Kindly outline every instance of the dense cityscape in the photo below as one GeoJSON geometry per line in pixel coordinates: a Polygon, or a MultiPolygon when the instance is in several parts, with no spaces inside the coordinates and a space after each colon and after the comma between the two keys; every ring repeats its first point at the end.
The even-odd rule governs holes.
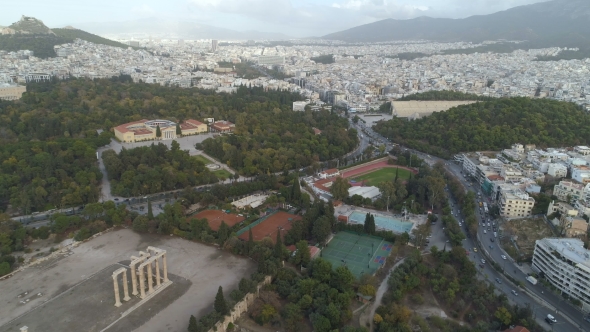
{"type": "Polygon", "coordinates": [[[0,290],[0,332],[73,331],[308,332],[490,332],[590,331],[590,49],[587,45],[589,4],[581,0],[524,1],[511,4],[472,4],[460,10],[419,4],[412,0],[401,7],[389,2],[335,0],[330,6],[286,0],[280,10],[261,0],[193,1],[189,4],[152,2],[139,7],[107,0],[100,6],[86,0],[57,15],[62,0],[44,6],[53,29],[37,18],[15,12],[36,9],[24,3],[5,8],[12,24],[0,27],[0,290]],[[149,5],[169,14],[169,8],[190,13],[177,14],[178,23],[158,17],[116,22],[128,13],[162,16],[149,5]],[[104,7],[111,8],[112,22],[90,22],[104,7]],[[222,27],[192,22],[201,12],[222,27]]]}

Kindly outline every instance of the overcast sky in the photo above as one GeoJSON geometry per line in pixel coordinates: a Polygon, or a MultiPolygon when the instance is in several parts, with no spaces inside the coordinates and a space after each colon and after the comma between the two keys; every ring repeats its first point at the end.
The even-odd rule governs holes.
{"type": "Polygon", "coordinates": [[[387,18],[405,19],[421,16],[460,18],[480,14],[487,14],[517,6],[545,1],[547,0],[99,0],[0,0],[0,25],[9,25],[19,19],[21,15],[33,16],[44,21],[50,28],[85,22],[99,22],[124,21],[150,17],[157,17],[194,22],[236,30],[254,30],[272,32],[281,32],[294,37],[319,36],[387,18]]]}

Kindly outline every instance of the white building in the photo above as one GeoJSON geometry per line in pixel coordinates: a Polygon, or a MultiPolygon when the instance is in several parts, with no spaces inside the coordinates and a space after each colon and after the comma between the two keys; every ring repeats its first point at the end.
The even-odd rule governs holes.
{"type": "Polygon", "coordinates": [[[309,103],[306,101],[297,101],[293,102],[293,111],[305,111],[305,105],[306,107],[309,103]]]}
{"type": "Polygon", "coordinates": [[[590,251],[586,250],[582,241],[574,238],[547,238],[536,241],[532,263],[533,270],[543,274],[546,279],[558,289],[562,292],[572,297],[581,301],[583,305],[583,311],[590,311],[590,251]]]}
{"type": "Polygon", "coordinates": [[[583,196],[585,186],[583,184],[577,183],[573,181],[567,180],[562,180],[558,184],[554,186],[553,193],[559,200],[564,201],[571,201],[573,202],[583,196]]]}
{"type": "Polygon", "coordinates": [[[552,163],[548,165],[547,170],[547,174],[554,177],[558,178],[562,178],[567,176],[567,167],[564,165],[556,163],[552,163]]]}
{"type": "Polygon", "coordinates": [[[353,186],[348,189],[349,197],[351,197],[355,195],[358,195],[364,198],[368,198],[372,200],[373,200],[380,196],[381,195],[380,191],[377,187],[373,186],[363,187],[365,186],[353,186]]]}
{"type": "Polygon", "coordinates": [[[590,168],[583,166],[581,167],[577,167],[572,169],[572,179],[573,179],[581,183],[590,183],[590,168]]]}

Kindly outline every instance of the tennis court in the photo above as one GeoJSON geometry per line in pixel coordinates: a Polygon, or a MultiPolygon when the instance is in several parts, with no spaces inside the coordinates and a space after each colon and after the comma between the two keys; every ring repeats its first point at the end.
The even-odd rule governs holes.
{"type": "Polygon", "coordinates": [[[322,258],[330,262],[334,268],[341,266],[346,265],[353,274],[358,279],[364,274],[374,274],[385,262],[391,251],[393,244],[382,239],[382,238],[373,236],[344,231],[337,233],[322,251],[322,258]]]}

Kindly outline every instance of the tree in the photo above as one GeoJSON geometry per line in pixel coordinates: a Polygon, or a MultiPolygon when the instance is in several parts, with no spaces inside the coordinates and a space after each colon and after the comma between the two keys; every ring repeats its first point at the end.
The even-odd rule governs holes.
{"type": "Polygon", "coordinates": [[[0,263],[0,276],[3,276],[11,272],[11,267],[9,263],[5,261],[5,262],[0,263]]]}
{"type": "Polygon", "coordinates": [[[364,224],[364,229],[365,233],[372,235],[375,234],[376,230],[375,220],[373,215],[368,213],[367,212],[364,224]]]}
{"type": "Polygon", "coordinates": [[[162,135],[161,130],[159,126],[160,125],[157,125],[156,130],[156,136],[157,138],[161,138],[162,135]]]}
{"type": "Polygon", "coordinates": [[[355,279],[354,275],[350,271],[346,266],[338,266],[334,271],[331,280],[331,286],[339,290],[340,292],[345,293],[352,289],[352,285],[355,279]]]}
{"type": "Polygon", "coordinates": [[[152,206],[151,200],[148,200],[148,205],[147,210],[148,208],[147,215],[149,220],[153,220],[154,218],[154,216],[152,206]]]}
{"type": "Polygon", "coordinates": [[[177,123],[176,126],[176,136],[179,137],[182,135],[182,131],[180,126],[181,125],[177,123]]]}
{"type": "Polygon", "coordinates": [[[351,186],[346,179],[345,179],[341,177],[337,177],[333,183],[330,189],[330,191],[335,200],[342,200],[347,197],[348,197],[348,190],[351,186]]]}
{"type": "Polygon", "coordinates": [[[386,146],[383,144],[378,147],[380,154],[381,155],[383,155],[386,149],[386,146]]]}
{"type": "Polygon", "coordinates": [[[227,239],[228,239],[230,230],[226,223],[222,220],[221,224],[218,231],[218,243],[220,246],[224,246],[223,245],[227,239]]]}
{"type": "Polygon", "coordinates": [[[192,315],[191,314],[189,321],[188,331],[191,332],[198,332],[197,322],[196,318],[192,315]]]}
{"type": "Polygon", "coordinates": [[[378,314],[376,313],[373,318],[374,323],[378,325],[379,324],[382,322],[383,322],[383,318],[378,314]]]}
{"type": "Polygon", "coordinates": [[[276,258],[282,261],[284,258],[284,254],[285,248],[283,244],[280,228],[277,232],[277,235],[274,250],[274,254],[276,258]]]}
{"type": "Polygon", "coordinates": [[[249,230],[249,237],[247,246],[247,250],[249,255],[253,252],[252,251],[254,244],[253,238],[252,227],[250,227],[249,230]]]}
{"type": "Polygon", "coordinates": [[[314,331],[321,332],[329,332],[332,328],[331,324],[329,319],[322,315],[317,313],[313,313],[310,315],[310,319],[313,326],[314,331]]]}
{"type": "Polygon", "coordinates": [[[331,223],[329,217],[325,216],[323,216],[316,220],[313,225],[312,231],[312,235],[320,244],[324,245],[326,240],[327,240],[331,232],[331,223]]]}
{"type": "Polygon", "coordinates": [[[307,241],[303,240],[302,240],[296,243],[296,250],[293,262],[296,265],[307,267],[311,259],[311,257],[309,247],[307,241]]]}
{"type": "Polygon", "coordinates": [[[229,314],[229,308],[227,303],[224,297],[223,290],[221,286],[219,286],[218,291],[215,298],[214,305],[214,309],[215,311],[223,316],[229,314]]]}
{"type": "Polygon", "coordinates": [[[499,307],[497,311],[495,313],[495,317],[499,319],[501,323],[505,326],[509,325],[512,320],[512,316],[508,310],[504,307],[499,307]]]}
{"type": "Polygon", "coordinates": [[[444,196],[444,190],[446,183],[442,177],[434,176],[430,176],[426,178],[428,182],[429,198],[433,210],[435,204],[438,205],[443,202],[444,196]]]}
{"type": "Polygon", "coordinates": [[[295,179],[294,177],[293,182],[291,194],[291,199],[296,202],[297,202],[300,200],[301,196],[301,191],[298,174],[296,174],[295,179]]]}

